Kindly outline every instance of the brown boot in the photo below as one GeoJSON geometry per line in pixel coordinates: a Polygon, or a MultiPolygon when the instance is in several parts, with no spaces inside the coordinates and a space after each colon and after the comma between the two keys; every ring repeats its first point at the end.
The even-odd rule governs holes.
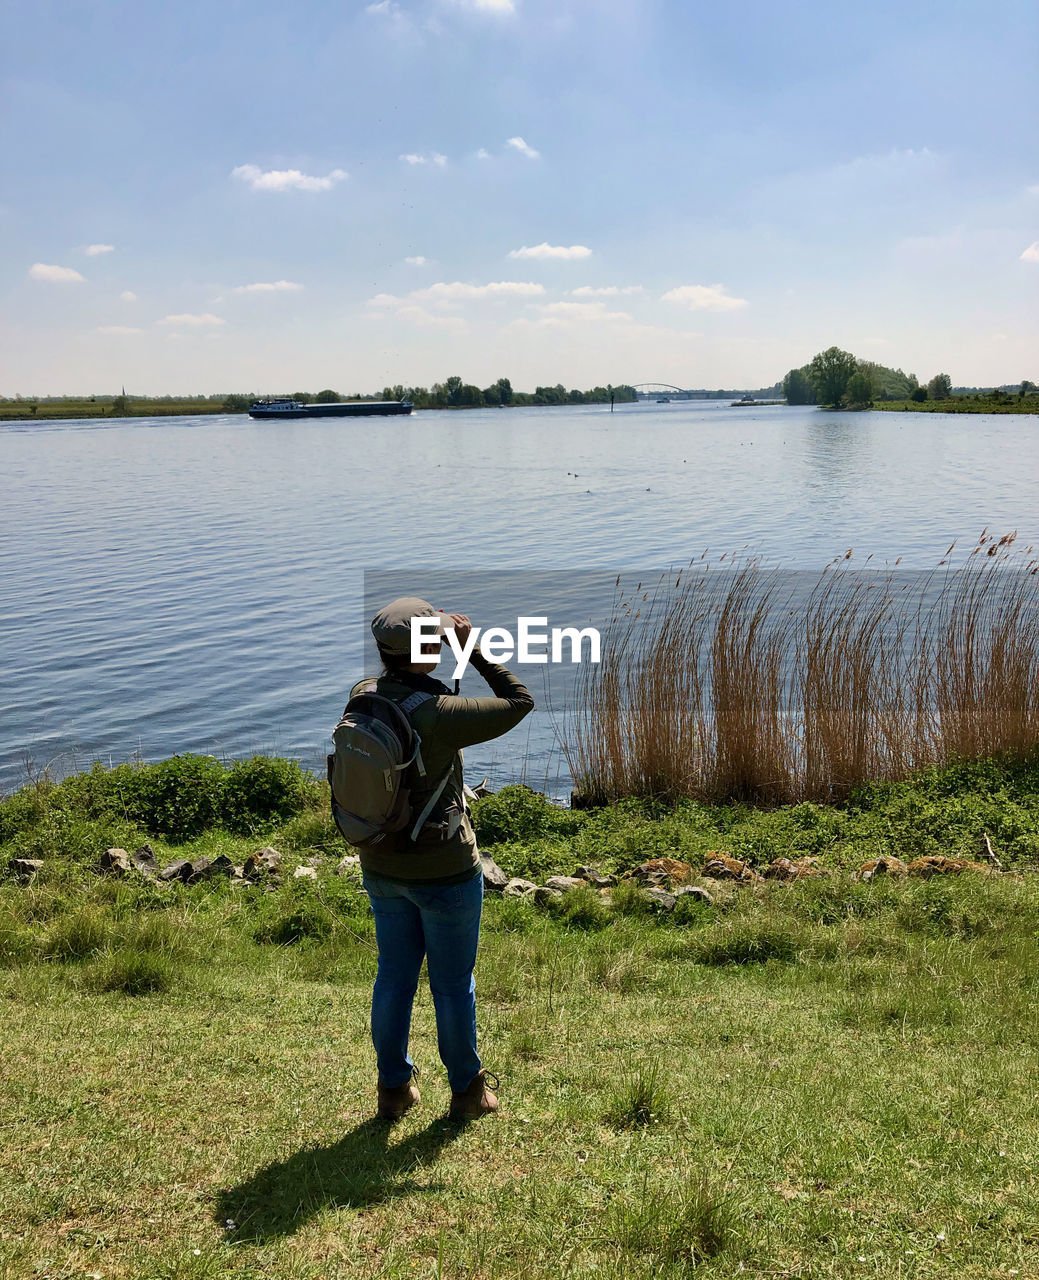
{"type": "Polygon", "coordinates": [[[378,1086],[378,1118],[391,1121],[399,1119],[408,1109],[420,1101],[420,1094],[412,1079],[396,1087],[386,1087],[380,1079],[378,1086]]]}
{"type": "Polygon", "coordinates": [[[495,1089],[499,1088],[499,1081],[493,1074],[481,1069],[463,1093],[452,1093],[449,1115],[450,1120],[465,1120],[474,1119],[484,1114],[496,1112],[499,1107],[498,1099],[488,1086],[486,1081],[491,1080],[495,1089]]]}

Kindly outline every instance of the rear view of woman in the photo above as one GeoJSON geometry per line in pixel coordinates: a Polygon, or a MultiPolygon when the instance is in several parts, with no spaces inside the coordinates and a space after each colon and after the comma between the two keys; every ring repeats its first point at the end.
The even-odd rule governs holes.
{"type": "Polygon", "coordinates": [[[505,668],[486,660],[476,645],[469,663],[489,684],[492,696],[475,698],[457,696],[431,674],[440,654],[440,638],[422,646],[423,662],[411,662],[411,619],[438,618],[441,633],[452,627],[460,644],[465,645],[472,626],[464,614],[441,615],[423,599],[402,597],[381,609],[370,624],[384,668],[374,691],[399,703],[409,700],[408,715],[420,739],[425,775],[411,779],[412,821],[425,815],[417,834],[405,840],[403,849],[390,852],[359,846],[364,885],[373,909],[378,950],[378,971],[373,993],[371,1027],[378,1065],[378,1115],[395,1120],[420,1100],[408,1046],[412,1007],[424,956],[435,1010],[439,1052],[452,1090],[450,1118],[471,1119],[499,1108],[477,1050],[474,970],[482,909],[483,881],[480,858],[463,791],[462,748],[503,735],[533,710],[533,699],[523,684],[505,668]]]}

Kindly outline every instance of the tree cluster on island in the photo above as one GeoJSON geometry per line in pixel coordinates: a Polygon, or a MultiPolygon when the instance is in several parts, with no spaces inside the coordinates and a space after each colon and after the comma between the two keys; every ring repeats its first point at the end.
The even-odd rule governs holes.
{"type": "Polygon", "coordinates": [[[1035,395],[1036,385],[1026,378],[1015,388],[997,388],[992,391],[962,388],[954,389],[949,374],[940,371],[923,386],[916,375],[859,358],[833,345],[814,357],[807,365],[789,371],[781,384],[787,403],[801,405],[818,404],[827,408],[861,410],[883,401],[942,402],[957,398],[956,393],[992,397],[999,403],[1010,403],[1012,390],[1016,390],[1019,400],[1035,395]]]}

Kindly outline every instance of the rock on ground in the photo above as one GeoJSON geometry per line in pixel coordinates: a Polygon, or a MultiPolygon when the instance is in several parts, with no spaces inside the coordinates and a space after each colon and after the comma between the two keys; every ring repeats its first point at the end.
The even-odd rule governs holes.
{"type": "Polygon", "coordinates": [[[193,872],[193,865],[190,860],[180,859],[169,864],[161,870],[158,877],[160,881],[170,881],[177,880],[187,883],[193,872]]]}
{"type": "Polygon", "coordinates": [[[243,869],[246,878],[254,878],[263,875],[274,874],[279,871],[281,862],[281,853],[272,847],[268,846],[255,851],[246,859],[243,869]]]}
{"type": "Polygon", "coordinates": [[[643,895],[656,909],[668,912],[674,910],[676,903],[676,897],[659,886],[651,886],[643,890],[643,895]]]}
{"type": "Polygon", "coordinates": [[[159,874],[159,865],[154,851],[150,845],[146,843],[139,847],[130,857],[130,862],[134,869],[148,879],[154,879],[159,874]]]}
{"type": "Polygon", "coordinates": [[[700,886],[683,885],[676,888],[673,895],[676,899],[687,896],[692,897],[708,905],[714,905],[715,899],[708,890],[700,886]]]}
{"type": "Polygon", "coordinates": [[[525,897],[534,894],[538,887],[532,882],[522,878],[514,877],[509,880],[502,891],[504,897],[525,897]]]}
{"type": "Polygon", "coordinates": [[[598,888],[609,887],[617,883],[617,877],[612,875],[605,875],[595,868],[589,866],[581,865],[576,868],[575,876],[598,888]]]}
{"type": "Polygon", "coordinates": [[[587,887],[587,881],[579,877],[557,876],[549,877],[545,882],[545,887],[565,893],[575,889],[587,887]]]}
{"type": "Polygon", "coordinates": [[[865,862],[852,874],[852,878],[867,882],[878,875],[888,875],[903,876],[908,874],[908,867],[901,859],[891,856],[885,856],[865,862]]]}
{"type": "Polygon", "coordinates": [[[661,857],[646,862],[633,869],[626,878],[634,879],[638,884],[662,887],[665,885],[675,884],[688,880],[692,873],[692,866],[687,862],[668,857],[661,857]]]}
{"type": "Polygon", "coordinates": [[[480,859],[483,877],[484,890],[485,894],[501,894],[509,882],[509,878],[499,865],[490,857],[482,854],[480,859]]]}
{"type": "Polygon", "coordinates": [[[774,860],[762,873],[763,878],[790,881],[806,877],[826,874],[818,865],[818,859],[806,857],[793,861],[783,856],[774,860]]]}
{"type": "Polygon", "coordinates": [[[7,871],[10,876],[22,883],[28,883],[45,865],[43,860],[26,858],[12,858],[7,865],[7,871]]]}
{"type": "Polygon", "coordinates": [[[985,875],[999,874],[990,866],[973,860],[937,855],[929,855],[911,861],[906,869],[910,875],[927,877],[942,874],[961,874],[967,871],[985,875]]]}
{"type": "Polygon", "coordinates": [[[100,873],[116,877],[123,877],[129,875],[132,869],[128,853],[125,849],[113,847],[103,851],[99,858],[98,869],[100,873]]]}
{"type": "Polygon", "coordinates": [[[720,853],[715,853],[709,856],[704,868],[704,875],[719,880],[735,880],[741,883],[749,883],[760,881],[761,877],[745,862],[720,853]]]}

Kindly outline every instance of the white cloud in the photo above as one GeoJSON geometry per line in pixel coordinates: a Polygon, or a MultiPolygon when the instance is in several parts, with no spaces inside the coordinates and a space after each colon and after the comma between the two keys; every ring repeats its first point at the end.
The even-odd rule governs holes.
{"type": "Polygon", "coordinates": [[[422,327],[438,329],[454,333],[465,333],[468,327],[460,317],[436,315],[417,305],[407,305],[399,308],[395,313],[396,318],[406,320],[422,327]]]}
{"type": "Polygon", "coordinates": [[[158,322],[164,324],[197,327],[218,326],[226,324],[225,320],[210,313],[197,314],[182,313],[168,315],[158,322]]]}
{"type": "Polygon", "coordinates": [[[421,266],[427,264],[427,260],[423,255],[408,256],[404,260],[405,264],[412,266],[421,266]]]}
{"type": "Polygon", "coordinates": [[[28,272],[33,279],[57,283],[85,282],[85,278],[75,269],[54,264],[34,263],[28,272]]]}
{"type": "Polygon", "coordinates": [[[480,147],[475,154],[475,158],[482,161],[490,159],[491,155],[489,151],[482,147],[480,147]]]}
{"type": "Polygon", "coordinates": [[[344,170],[336,168],[323,177],[307,175],[296,169],[263,171],[257,166],[250,163],[233,168],[231,176],[249,184],[253,190],[280,191],[295,189],[311,192],[327,191],[350,175],[344,170]]]}
{"type": "Polygon", "coordinates": [[[120,295],[120,300],[124,302],[131,303],[138,301],[138,295],[129,290],[125,290],[120,295]]]}
{"type": "Polygon", "coordinates": [[[513,14],[516,10],[515,0],[454,0],[455,6],[476,11],[500,14],[513,14]]]}
{"type": "Polygon", "coordinates": [[[397,13],[399,6],[392,0],[374,0],[374,2],[366,5],[365,12],[373,14],[393,15],[397,13]]]}
{"type": "Polygon", "coordinates": [[[546,290],[542,284],[533,282],[517,282],[501,281],[478,285],[461,282],[438,282],[427,288],[417,290],[410,294],[411,298],[449,305],[460,302],[504,297],[523,298],[543,296],[546,290]]]}
{"type": "Polygon", "coordinates": [[[748,305],[746,299],[734,297],[727,294],[723,285],[690,285],[677,287],[662,294],[662,300],[685,306],[694,311],[718,311],[722,312],[738,310],[748,305]]]}
{"type": "Polygon", "coordinates": [[[285,280],[279,280],[274,282],[259,282],[234,287],[233,292],[238,294],[249,293],[293,292],[302,290],[304,286],[298,283],[285,280]]]}
{"type": "Polygon", "coordinates": [[[513,148],[529,159],[534,160],[540,158],[540,152],[532,147],[520,136],[516,136],[508,139],[506,145],[513,148]]]}
{"type": "Polygon", "coordinates": [[[490,300],[539,298],[545,294],[545,287],[539,283],[502,281],[479,285],[460,282],[441,282],[411,291],[404,298],[382,292],[369,300],[368,306],[378,309],[395,309],[398,316],[422,323],[419,312],[425,312],[425,304],[444,310],[466,303],[490,300]]]}
{"type": "Polygon", "coordinates": [[[1033,184],[1026,187],[1026,194],[1030,196],[1039,196],[1039,183],[1033,184]]]}
{"type": "Polygon", "coordinates": [[[608,297],[637,294],[644,292],[644,287],[640,285],[634,285],[623,287],[612,286],[602,287],[581,286],[570,291],[572,297],[608,297]]]}
{"type": "Polygon", "coordinates": [[[1035,262],[1039,263],[1039,241],[1035,241],[1020,254],[1020,260],[1028,262],[1035,262]]]}
{"type": "Polygon", "coordinates": [[[400,160],[410,165],[415,166],[430,164],[443,168],[447,163],[447,156],[441,153],[433,151],[428,155],[417,153],[406,153],[399,156],[400,160]]]}
{"type": "Polygon", "coordinates": [[[604,303],[600,302],[581,303],[560,301],[538,306],[537,310],[541,315],[544,323],[576,323],[630,320],[631,316],[627,312],[609,311],[604,303]]]}
{"type": "Polygon", "coordinates": [[[887,152],[866,154],[831,167],[828,172],[838,176],[849,176],[860,179],[864,174],[880,176],[893,175],[901,176],[914,173],[922,166],[932,166],[940,160],[938,154],[926,147],[917,149],[909,148],[902,149],[894,148],[887,152]]]}
{"type": "Polygon", "coordinates": [[[114,325],[112,326],[102,326],[98,327],[97,332],[108,335],[133,335],[143,333],[142,329],[135,327],[114,325]]]}
{"type": "Polygon", "coordinates": [[[586,259],[592,255],[592,251],[589,247],[582,245],[561,246],[553,245],[544,242],[534,246],[526,246],[510,251],[507,256],[512,259],[537,260],[575,260],[586,259]]]}
{"type": "Polygon", "coordinates": [[[95,257],[114,252],[114,246],[109,244],[102,244],[92,244],[87,246],[84,251],[87,257],[95,257]]]}

